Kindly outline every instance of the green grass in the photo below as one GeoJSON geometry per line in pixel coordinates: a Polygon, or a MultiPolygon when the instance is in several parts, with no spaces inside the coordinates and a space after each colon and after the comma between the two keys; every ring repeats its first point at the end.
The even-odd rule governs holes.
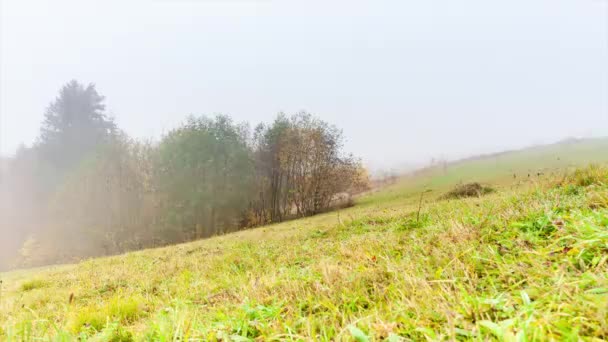
{"type": "MultiPolygon", "coordinates": [[[[480,198],[439,201],[435,200],[461,178],[453,175],[420,176],[417,184],[412,178],[391,189],[360,199],[358,206],[336,212],[175,246],[86,261],[78,264],[4,273],[0,301],[0,340],[99,341],[157,340],[165,341],[202,340],[242,341],[309,340],[401,341],[406,340],[608,340],[608,169],[593,166],[572,172],[522,181],[495,174],[480,181],[490,182],[497,191],[480,198]],[[435,185],[418,214],[419,195],[430,179],[435,185]]],[[[477,180],[484,171],[465,171],[477,180]]]]}
{"type": "Polygon", "coordinates": [[[33,280],[26,281],[21,284],[21,291],[25,292],[45,287],[47,284],[44,280],[38,279],[31,279],[33,280]]]}
{"type": "Polygon", "coordinates": [[[425,189],[432,189],[436,194],[457,183],[479,182],[484,183],[490,182],[513,186],[537,182],[563,173],[564,170],[571,170],[591,162],[602,163],[608,163],[608,138],[599,138],[553,144],[515,151],[491,157],[448,164],[448,168],[438,167],[430,168],[421,173],[408,177],[403,177],[399,182],[364,199],[364,203],[372,203],[383,202],[408,197],[425,189]]]}

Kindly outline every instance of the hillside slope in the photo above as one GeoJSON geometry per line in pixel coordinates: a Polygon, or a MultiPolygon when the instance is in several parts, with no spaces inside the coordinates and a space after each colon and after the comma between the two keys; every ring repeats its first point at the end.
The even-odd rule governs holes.
{"type": "MultiPolygon", "coordinates": [[[[0,297],[0,340],[32,340],[36,338],[59,340],[86,339],[103,341],[138,340],[355,340],[492,339],[565,340],[608,339],[608,169],[593,166],[564,177],[560,176],[497,183],[498,191],[481,198],[444,201],[433,200],[444,188],[436,186],[418,214],[418,184],[398,196],[375,195],[354,208],[181,245],[88,261],[78,264],[3,274],[0,297]]],[[[435,184],[449,184],[438,178],[435,184]]]]}
{"type": "Polygon", "coordinates": [[[382,189],[376,194],[367,197],[361,202],[368,203],[391,200],[429,189],[436,191],[441,191],[454,184],[462,182],[489,182],[507,185],[531,183],[561,174],[566,170],[570,170],[592,163],[608,163],[608,138],[595,138],[591,139],[566,140],[557,143],[498,153],[492,155],[478,156],[449,163],[445,166],[439,165],[414,172],[401,178],[397,183],[382,189]]]}

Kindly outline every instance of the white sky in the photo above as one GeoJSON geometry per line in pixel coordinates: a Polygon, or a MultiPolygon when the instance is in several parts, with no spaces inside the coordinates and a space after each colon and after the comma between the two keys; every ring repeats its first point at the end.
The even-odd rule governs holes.
{"type": "Polygon", "coordinates": [[[11,154],[21,141],[28,144],[35,140],[45,107],[53,100],[61,86],[71,79],[95,83],[119,125],[134,137],[158,137],[181,122],[187,114],[226,113],[243,122],[271,121],[278,111],[295,112],[305,109],[342,128],[348,140],[347,149],[374,166],[393,166],[412,161],[427,161],[432,157],[455,157],[558,140],[568,136],[608,136],[608,0],[457,0],[349,1],[232,0],[66,1],[1,0],[0,99],[0,153],[11,154]]]}

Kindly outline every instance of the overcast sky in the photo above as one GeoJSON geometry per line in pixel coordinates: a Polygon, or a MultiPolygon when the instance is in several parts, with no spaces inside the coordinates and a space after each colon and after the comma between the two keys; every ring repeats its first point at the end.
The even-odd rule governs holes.
{"type": "Polygon", "coordinates": [[[66,1],[1,0],[0,99],[0,153],[11,154],[20,143],[30,144],[36,137],[44,110],[63,84],[71,79],[96,83],[99,92],[106,96],[108,109],[125,131],[136,137],[158,137],[181,122],[189,114],[227,113],[239,121],[271,121],[278,111],[293,113],[304,109],[344,129],[348,149],[376,167],[426,161],[433,157],[456,157],[559,140],[568,136],[608,136],[608,0],[472,0],[346,1],[232,0],[66,1]]]}

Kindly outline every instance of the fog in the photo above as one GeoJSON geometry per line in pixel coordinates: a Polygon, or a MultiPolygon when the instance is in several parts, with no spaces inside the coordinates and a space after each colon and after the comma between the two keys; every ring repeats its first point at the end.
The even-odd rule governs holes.
{"type": "Polygon", "coordinates": [[[85,258],[183,242],[275,222],[312,215],[354,204],[353,197],[371,188],[370,175],[428,165],[431,160],[449,160],[558,141],[570,137],[608,137],[608,2],[603,0],[319,1],[234,0],[66,1],[0,0],[0,269],[72,262],[85,258]]]}
{"type": "Polygon", "coordinates": [[[453,158],[552,141],[571,136],[608,136],[608,2],[602,0],[420,1],[195,1],[58,1],[2,0],[1,21],[1,104],[0,153],[10,156],[20,143],[31,144],[36,138],[44,110],[63,84],[72,79],[96,84],[117,124],[133,137],[157,137],[182,122],[188,114],[226,113],[239,121],[270,121],[280,110],[290,113],[306,110],[344,129],[347,149],[374,168],[426,162],[435,157],[453,158]]]}

